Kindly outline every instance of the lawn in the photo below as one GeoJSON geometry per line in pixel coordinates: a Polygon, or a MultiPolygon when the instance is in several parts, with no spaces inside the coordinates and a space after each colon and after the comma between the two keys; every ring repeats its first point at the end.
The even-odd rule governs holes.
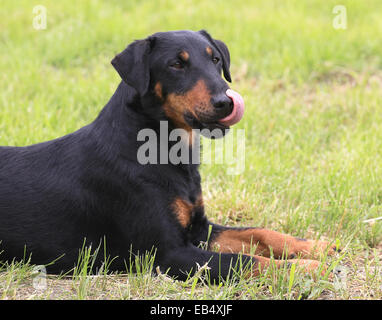
{"type": "Polygon", "coordinates": [[[230,176],[222,165],[202,165],[203,188],[207,214],[213,222],[238,226],[260,226],[306,238],[332,240],[345,249],[335,257],[322,257],[321,261],[343,271],[333,281],[326,276],[309,277],[298,271],[270,270],[256,279],[210,285],[202,270],[185,283],[172,280],[165,275],[153,276],[150,257],[146,257],[138,274],[111,275],[87,276],[79,266],[73,277],[48,276],[46,290],[35,289],[33,267],[25,263],[0,266],[0,299],[293,299],[382,299],[382,221],[373,219],[382,216],[382,40],[382,2],[378,0],[320,1],[283,0],[243,1],[54,1],[41,0],[37,2],[2,0],[0,14],[0,145],[27,145],[52,139],[74,131],[93,120],[114,92],[120,80],[110,63],[111,59],[130,42],[156,32],[180,29],[208,30],[212,36],[225,42],[231,53],[232,88],[241,93],[246,101],[246,115],[236,128],[245,129],[245,170],[239,174],[230,176]],[[33,6],[44,5],[47,11],[47,29],[37,30],[33,28],[33,6]],[[335,29],[333,8],[339,4],[346,6],[347,24],[345,29],[335,29]]]}

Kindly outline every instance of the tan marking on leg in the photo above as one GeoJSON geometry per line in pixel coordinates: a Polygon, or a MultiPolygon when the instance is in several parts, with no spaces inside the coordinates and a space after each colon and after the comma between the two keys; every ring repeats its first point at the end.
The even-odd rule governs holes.
{"type": "Polygon", "coordinates": [[[190,224],[194,205],[188,201],[182,199],[178,197],[175,200],[172,204],[172,208],[180,224],[185,228],[187,228],[190,224]]]}
{"type": "Polygon", "coordinates": [[[195,207],[204,207],[204,204],[202,194],[199,194],[195,202],[195,207]]]}
{"type": "MultiPolygon", "coordinates": [[[[255,254],[260,254],[269,257],[272,251],[275,258],[280,258],[288,254],[288,257],[296,257],[300,255],[305,258],[313,258],[325,251],[328,247],[329,243],[323,241],[303,240],[284,234],[270,230],[250,228],[251,229],[237,230],[225,230],[218,235],[211,244],[211,247],[218,248],[220,252],[239,253],[237,252],[250,253],[254,246],[255,248],[255,254]]],[[[334,249],[330,247],[328,254],[330,255],[334,253],[334,249]]]]}

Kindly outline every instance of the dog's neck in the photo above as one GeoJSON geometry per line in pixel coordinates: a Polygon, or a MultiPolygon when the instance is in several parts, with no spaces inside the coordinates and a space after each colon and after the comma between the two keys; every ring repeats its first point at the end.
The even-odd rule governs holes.
{"type": "MultiPolygon", "coordinates": [[[[108,140],[109,145],[103,150],[111,155],[118,156],[131,161],[137,161],[138,150],[146,141],[138,141],[138,133],[142,130],[152,130],[158,138],[157,143],[157,163],[162,163],[163,157],[169,155],[169,151],[180,141],[171,141],[170,135],[173,128],[169,122],[155,120],[144,112],[145,108],[142,108],[142,100],[135,90],[122,81],[114,94],[96,119],[91,125],[92,134],[96,137],[102,137],[102,141],[108,140]],[[164,144],[167,144],[167,149],[162,148],[164,144]]],[[[186,148],[189,148],[188,157],[184,163],[176,164],[172,163],[170,158],[167,164],[184,170],[188,172],[198,170],[200,156],[200,144],[197,136],[192,136],[193,143],[188,143],[191,140],[187,137],[182,137],[181,141],[186,143],[186,148]]],[[[152,101],[152,109],[157,108],[158,111],[161,106],[155,106],[155,102],[152,101]]]]}

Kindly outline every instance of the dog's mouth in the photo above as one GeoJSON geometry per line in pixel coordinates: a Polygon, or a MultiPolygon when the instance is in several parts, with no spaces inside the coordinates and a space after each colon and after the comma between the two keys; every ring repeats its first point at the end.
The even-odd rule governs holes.
{"type": "Polygon", "coordinates": [[[211,138],[211,136],[216,136],[217,139],[220,136],[224,136],[226,132],[228,132],[229,128],[230,127],[225,125],[221,123],[220,123],[219,119],[209,119],[205,117],[201,118],[196,118],[192,115],[187,113],[184,117],[189,126],[190,126],[194,129],[198,129],[202,135],[211,138]],[[218,132],[220,131],[221,133],[218,132]]]}
{"type": "Polygon", "coordinates": [[[199,114],[197,118],[191,113],[184,114],[184,118],[188,125],[195,129],[199,129],[203,135],[209,138],[214,138],[223,137],[228,131],[230,127],[240,121],[244,113],[244,101],[241,95],[233,90],[229,88],[226,92],[227,96],[233,101],[233,106],[228,115],[226,114],[222,115],[216,114],[215,115],[199,114]],[[220,130],[221,134],[218,134],[220,130]]]}

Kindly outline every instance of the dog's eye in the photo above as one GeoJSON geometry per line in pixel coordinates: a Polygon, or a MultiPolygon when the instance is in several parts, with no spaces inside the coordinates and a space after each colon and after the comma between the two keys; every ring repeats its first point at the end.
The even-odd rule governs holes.
{"type": "Polygon", "coordinates": [[[217,57],[214,57],[212,60],[214,64],[216,64],[221,60],[217,57]]]}
{"type": "Polygon", "coordinates": [[[183,69],[184,66],[183,65],[180,61],[176,61],[172,63],[171,62],[170,67],[177,69],[183,69]]]}

